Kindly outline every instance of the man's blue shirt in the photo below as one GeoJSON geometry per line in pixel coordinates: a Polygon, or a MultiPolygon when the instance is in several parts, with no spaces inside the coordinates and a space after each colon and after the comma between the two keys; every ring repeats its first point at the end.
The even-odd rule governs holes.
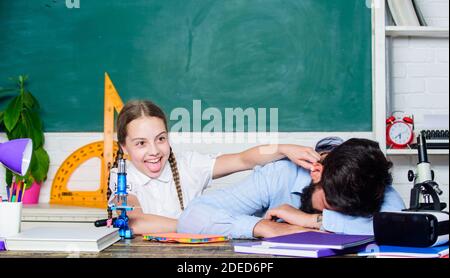
{"type": "MultiPolygon", "coordinates": [[[[310,172],[300,167],[288,160],[280,160],[261,167],[257,166],[251,175],[242,181],[234,185],[218,189],[194,199],[182,214],[178,221],[177,231],[181,233],[195,233],[228,235],[234,238],[252,238],[254,228],[268,210],[286,204],[299,208],[301,204],[301,193],[304,187],[308,186],[311,182],[310,172]]],[[[351,234],[373,234],[372,218],[354,217],[328,210],[323,210],[322,229],[333,232],[351,234]]],[[[388,186],[385,192],[384,202],[381,211],[400,211],[405,207],[402,199],[392,186],[388,186]]]]}

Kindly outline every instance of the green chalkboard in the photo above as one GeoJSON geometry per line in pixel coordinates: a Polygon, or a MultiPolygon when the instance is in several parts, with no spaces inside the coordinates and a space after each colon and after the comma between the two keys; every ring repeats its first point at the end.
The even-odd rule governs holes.
{"type": "Polygon", "coordinates": [[[185,108],[192,113],[193,100],[201,100],[202,110],[213,107],[224,113],[225,108],[265,108],[269,119],[269,108],[278,108],[279,131],[372,131],[371,11],[364,0],[98,0],[80,0],[80,8],[68,9],[65,0],[15,0],[0,2],[0,87],[8,86],[8,77],[26,73],[30,78],[29,87],[41,103],[45,128],[47,132],[66,131],[102,131],[103,117],[103,84],[104,72],[108,72],[124,101],[136,98],[150,99],[161,105],[168,115],[176,108],[185,108]]]}

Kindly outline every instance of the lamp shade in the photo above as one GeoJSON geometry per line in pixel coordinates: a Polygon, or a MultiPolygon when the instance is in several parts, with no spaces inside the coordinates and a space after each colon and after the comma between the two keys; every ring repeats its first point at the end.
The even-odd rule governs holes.
{"type": "Polygon", "coordinates": [[[30,165],[33,147],[32,144],[32,140],[28,138],[24,138],[22,139],[18,139],[3,143],[0,143],[0,162],[6,167],[15,173],[22,176],[25,175],[30,165]]]}

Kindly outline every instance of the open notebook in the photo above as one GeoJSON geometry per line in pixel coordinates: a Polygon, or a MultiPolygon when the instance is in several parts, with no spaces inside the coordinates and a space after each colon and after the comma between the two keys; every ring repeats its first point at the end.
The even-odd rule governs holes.
{"type": "Polygon", "coordinates": [[[14,236],[6,238],[6,249],[14,251],[49,251],[72,252],[99,252],[116,242],[120,240],[118,229],[114,228],[100,227],[101,228],[91,227],[78,227],[74,228],[64,227],[39,227],[26,230],[14,236]]]}

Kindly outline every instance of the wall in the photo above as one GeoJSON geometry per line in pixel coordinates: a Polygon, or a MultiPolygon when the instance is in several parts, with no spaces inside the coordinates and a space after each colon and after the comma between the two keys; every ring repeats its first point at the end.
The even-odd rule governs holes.
{"type": "MultiPolygon", "coordinates": [[[[395,110],[413,111],[417,122],[422,123],[423,115],[430,112],[448,114],[449,88],[449,44],[448,39],[397,38],[392,41],[392,66],[391,73],[393,78],[391,85],[393,89],[392,105],[395,110]]],[[[40,202],[48,202],[49,198],[52,179],[59,166],[67,156],[79,147],[102,138],[102,133],[47,133],[46,138],[46,147],[51,157],[51,165],[48,179],[41,190],[40,202]]],[[[395,188],[400,192],[405,202],[409,204],[409,198],[411,183],[407,181],[407,171],[414,168],[417,162],[417,156],[390,156],[395,165],[393,171],[395,188]]],[[[449,2],[445,0],[421,0],[420,3],[427,21],[436,26],[449,26],[449,2]]],[[[83,188],[87,184],[91,184],[93,189],[98,181],[99,161],[92,161],[82,166],[73,176],[70,184],[70,188],[83,188]]],[[[436,175],[436,179],[444,191],[441,199],[449,204],[449,166],[448,155],[443,156],[429,156],[436,175]]],[[[196,149],[202,152],[229,152],[242,150],[250,145],[238,144],[221,146],[193,144],[195,145],[174,145],[174,150],[196,149]]],[[[307,145],[313,145],[316,140],[331,134],[317,133],[292,133],[290,134],[282,134],[281,142],[295,143],[307,145]]],[[[215,181],[213,187],[233,183],[249,173],[243,173],[215,181]]],[[[370,137],[371,133],[348,133],[344,134],[337,134],[346,138],[353,137],[370,137]]],[[[0,171],[0,184],[4,183],[3,167],[0,171]]],[[[6,141],[4,136],[0,135],[0,142],[6,141]]]]}
{"type": "MultiPolygon", "coordinates": [[[[49,202],[52,181],[59,167],[68,156],[77,149],[85,145],[102,139],[103,133],[46,133],[46,141],[45,146],[51,159],[48,179],[41,188],[40,202],[45,203],[49,202]]],[[[100,159],[92,159],[83,164],[72,176],[68,186],[71,190],[94,190],[98,187],[100,168],[100,159]]],[[[191,150],[197,151],[201,153],[214,153],[212,154],[238,152],[258,144],[240,143],[227,144],[189,143],[171,143],[175,152],[191,150]]],[[[312,146],[320,139],[331,134],[325,133],[280,133],[279,142],[312,146]]],[[[211,187],[224,186],[237,182],[247,176],[250,173],[247,171],[214,181],[211,187]]],[[[371,133],[332,133],[343,138],[357,137],[366,138],[370,138],[371,133]]],[[[0,184],[4,184],[4,170],[2,166],[0,169],[0,184]]],[[[6,141],[5,135],[0,135],[0,142],[6,141]]],[[[0,187],[0,195],[6,196],[2,193],[3,187],[0,187]]]]}
{"type": "MultiPolygon", "coordinates": [[[[389,58],[391,66],[390,70],[391,80],[391,111],[404,111],[410,114],[414,114],[416,126],[420,127],[423,123],[425,114],[449,114],[449,38],[402,38],[392,38],[388,52],[392,53],[389,58]]],[[[449,27],[449,0],[419,0],[420,7],[423,12],[425,19],[430,26],[449,27]]],[[[417,155],[411,156],[396,156],[391,158],[395,165],[394,176],[394,182],[405,200],[409,200],[410,183],[407,179],[407,173],[409,169],[414,169],[417,162],[417,155]]],[[[429,158],[436,175],[436,180],[444,191],[441,199],[448,203],[449,197],[449,164],[448,155],[430,155],[429,158]]]]}

